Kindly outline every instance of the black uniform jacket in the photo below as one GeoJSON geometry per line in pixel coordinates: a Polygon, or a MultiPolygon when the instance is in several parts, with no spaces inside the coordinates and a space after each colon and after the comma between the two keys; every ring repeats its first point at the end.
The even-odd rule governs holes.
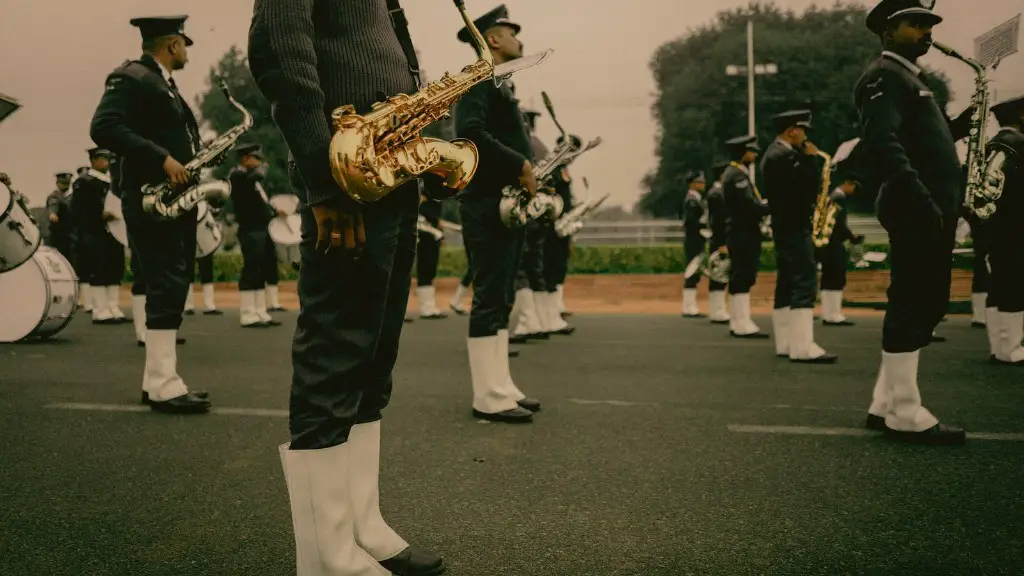
{"type": "Polygon", "coordinates": [[[746,172],[730,164],[722,175],[723,190],[728,216],[726,228],[729,239],[761,240],[760,225],[764,215],[769,214],[769,209],[756,195],[754,186],[746,172]]]}
{"type": "Polygon", "coordinates": [[[568,213],[573,207],[573,198],[571,188],[572,178],[568,171],[567,166],[563,165],[554,171],[550,183],[553,187],[556,194],[560,196],[563,202],[563,214],[568,213]]]}
{"type": "Polygon", "coordinates": [[[140,190],[143,184],[157,184],[167,179],[162,165],[168,155],[183,165],[193,158],[201,142],[195,117],[187,104],[165,79],[157,62],[151,56],[145,55],[138,60],[126,62],[111,73],[106,80],[106,89],[94,114],[89,135],[98,146],[111,150],[122,161],[119,186],[123,202],[135,204],[141,201],[140,190]]]}
{"type": "Polygon", "coordinates": [[[685,241],[686,244],[704,244],[704,238],[700,233],[703,226],[701,220],[705,212],[705,207],[699,192],[688,190],[684,198],[682,213],[685,241]]]}
{"type": "Polygon", "coordinates": [[[889,230],[894,224],[913,231],[928,224],[921,219],[938,208],[947,226],[955,225],[963,187],[961,165],[954,142],[967,135],[970,119],[964,114],[953,124],[941,108],[925,82],[905,65],[893,58],[884,55],[871,63],[858,82],[855,91],[855,103],[861,118],[863,155],[869,159],[865,164],[867,181],[880,188],[876,204],[879,221],[889,230]]]}
{"type": "Polygon", "coordinates": [[[419,214],[423,216],[429,223],[435,227],[439,227],[442,210],[442,204],[440,201],[431,199],[429,198],[419,205],[419,214]]]}
{"type": "Polygon", "coordinates": [[[762,189],[771,209],[773,235],[777,238],[793,237],[811,232],[816,198],[819,192],[819,186],[822,164],[817,156],[811,156],[798,151],[776,139],[766,149],[761,163],[762,189]]]}
{"type": "Polygon", "coordinates": [[[255,186],[264,179],[266,172],[265,166],[249,170],[238,166],[233,169],[229,175],[229,180],[231,187],[231,201],[240,232],[261,231],[265,232],[270,222],[276,214],[255,186]]]}
{"type": "Polygon", "coordinates": [[[456,106],[456,132],[458,137],[469,139],[476,144],[480,157],[480,164],[472,181],[460,195],[468,197],[477,197],[481,195],[493,195],[496,199],[504,186],[517,184],[525,161],[534,162],[531,141],[516,98],[507,84],[497,87],[491,82],[481,82],[469,90],[456,106]]]}
{"type": "Polygon", "coordinates": [[[75,180],[72,205],[72,209],[78,232],[80,237],[91,236],[103,236],[106,232],[106,224],[103,218],[103,210],[107,193],[111,185],[91,170],[83,176],[75,180]]]}
{"type": "MultiPolygon", "coordinates": [[[[999,150],[1005,152],[1007,156],[1002,168],[1005,178],[1002,194],[996,204],[997,210],[989,220],[991,224],[985,227],[991,229],[993,235],[992,242],[1015,246],[1014,250],[1020,251],[1024,249],[1017,241],[1024,237],[1024,133],[1016,129],[1004,128],[988,143],[988,150],[992,152],[999,150]]],[[[1024,273],[1017,269],[1016,274],[1024,273]]]]}
{"type": "Polygon", "coordinates": [[[51,242],[59,242],[69,240],[72,236],[72,232],[74,229],[74,224],[70,202],[70,198],[59,190],[54,190],[47,198],[47,208],[49,213],[57,216],[58,222],[49,224],[49,233],[51,242]]]}
{"type": "Polygon", "coordinates": [[[710,247],[714,250],[726,244],[727,240],[728,211],[726,205],[724,195],[724,189],[722,185],[716,182],[709,191],[707,197],[708,223],[712,233],[710,247]]]}

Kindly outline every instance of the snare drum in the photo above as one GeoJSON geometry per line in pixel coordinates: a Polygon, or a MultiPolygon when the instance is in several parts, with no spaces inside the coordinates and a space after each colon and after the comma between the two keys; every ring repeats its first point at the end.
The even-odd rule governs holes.
{"type": "Polygon", "coordinates": [[[269,204],[276,210],[282,211],[289,215],[296,214],[298,211],[300,200],[298,196],[290,194],[279,194],[269,198],[269,204]]]}
{"type": "Polygon", "coordinates": [[[197,229],[196,258],[202,258],[208,256],[218,250],[223,242],[223,234],[219,224],[216,220],[212,211],[206,201],[202,201],[198,204],[197,221],[197,229]]]}
{"type": "Polygon", "coordinates": [[[70,323],[77,309],[78,297],[78,279],[68,260],[57,250],[48,246],[40,246],[27,263],[13,270],[0,274],[0,317],[4,318],[0,325],[0,342],[15,342],[31,338],[45,339],[56,335],[70,323]]]}
{"type": "Polygon", "coordinates": [[[39,248],[41,244],[41,233],[39,228],[19,195],[4,184],[0,188],[0,274],[17,268],[28,261],[39,248]]]}
{"type": "Polygon", "coordinates": [[[113,192],[108,191],[104,203],[104,212],[108,212],[115,215],[117,219],[106,222],[106,226],[109,233],[121,244],[125,247],[129,247],[126,225],[124,219],[121,199],[116,196],[113,192]]]}
{"type": "Polygon", "coordinates": [[[301,241],[301,217],[297,214],[291,214],[285,218],[277,217],[271,220],[268,226],[268,231],[271,238],[275,244],[286,247],[298,246],[301,241]]]}

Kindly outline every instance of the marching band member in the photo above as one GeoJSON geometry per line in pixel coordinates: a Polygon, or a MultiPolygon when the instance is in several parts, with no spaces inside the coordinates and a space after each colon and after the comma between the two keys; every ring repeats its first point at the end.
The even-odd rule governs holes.
{"type": "Polygon", "coordinates": [[[211,405],[206,393],[191,393],[178,373],[175,343],[192,274],[196,248],[196,212],[192,211],[172,221],[157,221],[143,210],[141,186],[169,181],[173,184],[184,184],[188,175],[181,163],[193,158],[201,141],[197,123],[189,106],[177,89],[172,73],[183,69],[188,61],[187,48],[193,42],[184,32],[185,16],[132,19],[130,23],[140,29],[144,54],[141,58],[122,64],[107,77],[105,91],[92,118],[91,135],[95,143],[109,148],[122,159],[119,185],[131,251],[136,254],[145,284],[146,307],[146,363],[143,380],[143,400],[155,411],[178,413],[206,413],[211,405]]]}
{"type": "MultiPolygon", "coordinates": [[[[557,286],[564,281],[567,267],[568,249],[567,239],[559,239],[554,232],[554,221],[546,217],[535,221],[538,228],[533,232],[541,236],[537,242],[540,247],[540,255],[534,269],[534,274],[540,273],[536,283],[540,290],[534,290],[534,302],[541,328],[542,334],[570,335],[575,332],[575,327],[566,322],[559,307],[557,286]],[[548,271],[549,251],[550,255],[552,270],[548,271]],[[551,238],[557,239],[548,244],[551,238]]],[[[565,164],[556,170],[547,182],[563,200],[563,215],[571,208],[571,191],[569,187],[570,180],[565,164]],[[567,196],[569,201],[564,201],[567,196]]],[[[582,148],[583,142],[579,136],[571,135],[574,148],[582,148]]],[[[555,144],[562,145],[565,137],[559,136],[555,144]]],[[[527,230],[528,237],[531,232],[527,230]]]]}
{"type": "MultiPolygon", "coordinates": [[[[214,277],[214,252],[204,257],[196,258],[196,263],[197,273],[200,283],[203,300],[203,315],[223,315],[223,312],[216,307],[214,277]]],[[[191,315],[195,314],[195,291],[191,284],[190,285],[184,310],[184,314],[191,315]]]]}
{"type": "Polygon", "coordinates": [[[991,282],[989,267],[990,240],[987,228],[987,222],[983,222],[974,214],[968,210],[964,217],[969,226],[974,254],[972,262],[972,328],[984,328],[986,324],[988,294],[991,282]]]}
{"type": "MultiPolygon", "coordinates": [[[[684,253],[687,264],[697,257],[703,259],[706,245],[706,239],[702,233],[707,217],[704,196],[706,182],[703,173],[691,173],[685,176],[687,191],[681,206],[681,212],[680,216],[683,221],[684,235],[684,253]]],[[[702,276],[700,270],[684,280],[682,314],[685,318],[702,318],[697,301],[697,287],[702,276]]]]}
{"type": "Polygon", "coordinates": [[[276,273],[276,255],[273,259],[273,271],[269,270],[268,251],[274,252],[273,243],[269,236],[268,226],[275,213],[258,184],[265,178],[268,166],[263,160],[260,144],[249,144],[236,147],[239,162],[229,175],[232,205],[238,226],[238,239],[242,250],[243,267],[238,284],[240,295],[240,323],[243,328],[262,328],[281,324],[270,316],[267,309],[266,287],[272,275],[276,273]]]}
{"type": "MultiPolygon", "coordinates": [[[[572,243],[572,236],[559,237],[552,224],[548,229],[545,245],[545,259],[544,263],[545,283],[548,289],[549,306],[554,308],[554,313],[561,317],[572,315],[564,309],[564,285],[567,275],[572,243]]],[[[572,179],[567,167],[563,165],[554,172],[551,182],[557,195],[561,196],[563,203],[563,214],[567,213],[573,209],[573,197],[571,189],[572,179]]],[[[558,144],[563,140],[560,136],[558,144]]]]}
{"type": "MultiPolygon", "coordinates": [[[[713,166],[714,182],[706,197],[706,203],[708,218],[708,223],[711,233],[709,247],[710,255],[719,252],[728,253],[727,242],[727,232],[728,212],[725,201],[722,179],[725,169],[729,166],[729,162],[719,162],[713,166]]],[[[709,279],[708,294],[709,312],[708,316],[711,323],[716,324],[728,324],[731,318],[726,305],[726,292],[727,284],[709,279]]]]}
{"type": "MultiPolygon", "coordinates": [[[[418,230],[418,237],[416,263],[416,296],[419,307],[419,317],[426,319],[443,319],[448,316],[436,306],[436,294],[433,282],[436,277],[440,258],[440,252],[443,238],[438,238],[428,231],[418,230]]],[[[433,199],[424,190],[420,194],[419,214],[435,229],[440,229],[441,202],[433,199]]]]}
{"type": "Polygon", "coordinates": [[[847,319],[842,312],[843,293],[847,279],[847,270],[849,257],[845,244],[847,240],[856,245],[862,244],[865,236],[854,234],[848,225],[848,197],[854,194],[860,185],[860,177],[849,171],[845,176],[838,179],[842,183],[830,193],[830,198],[837,208],[835,224],[828,244],[819,250],[818,259],[821,264],[820,294],[822,309],[822,321],[824,326],[851,326],[855,324],[847,319]]]}
{"type": "Polygon", "coordinates": [[[1024,96],[998,103],[990,109],[1002,128],[988,144],[989,153],[1002,152],[1006,158],[1001,167],[1005,180],[996,211],[986,224],[986,231],[991,234],[990,259],[992,270],[988,300],[987,326],[993,343],[992,352],[996,361],[1003,364],[1024,365],[1024,348],[1021,343],[1024,332],[1024,275],[1020,274],[1024,266],[1024,251],[1021,247],[1024,239],[1024,122],[1024,96]]]}
{"type": "Polygon", "coordinates": [[[812,234],[812,224],[822,169],[817,147],[807,138],[806,131],[811,128],[811,112],[804,109],[777,114],[772,117],[777,137],[768,147],[761,162],[764,188],[771,212],[773,235],[777,261],[777,277],[773,310],[773,333],[777,355],[801,363],[835,363],[837,357],[828,353],[814,342],[813,334],[817,276],[817,265],[812,234]]]}
{"type": "MultiPolygon", "coordinates": [[[[539,300],[536,295],[541,293],[546,294],[543,271],[545,230],[540,220],[530,220],[524,228],[522,237],[517,244],[517,257],[518,266],[511,293],[513,305],[510,317],[510,342],[521,343],[533,339],[545,339],[549,338],[539,300]]],[[[521,111],[529,134],[533,157],[536,162],[548,155],[548,149],[535,134],[536,120],[540,113],[533,110],[526,109],[521,111]]]]}
{"type": "Polygon", "coordinates": [[[950,294],[952,253],[963,182],[955,141],[968,133],[971,109],[952,123],[934,100],[915,61],[931,48],[931,29],[943,19],[914,0],[882,0],[868,15],[866,26],[881,39],[884,49],[881,56],[869,65],[855,88],[855,100],[860,116],[867,179],[882,184],[877,201],[878,219],[889,235],[891,271],[882,340],[882,360],[866,424],[869,429],[881,430],[894,439],[923,444],[960,444],[966,439],[964,430],[943,425],[922,404],[917,379],[920,350],[931,343],[933,331],[946,312],[950,294]]]}
{"type": "MultiPolygon", "coordinates": [[[[522,237],[522,230],[510,230],[500,221],[499,208],[503,186],[523,186],[531,197],[536,195],[537,183],[532,169],[533,153],[528,132],[516,98],[508,81],[498,88],[493,82],[483,82],[472,87],[456,106],[457,136],[473,141],[479,149],[480,164],[477,174],[460,196],[460,210],[464,239],[470,266],[474,270],[473,284],[474,288],[467,343],[473,391],[473,413],[476,417],[501,422],[531,422],[541,403],[524,395],[513,382],[508,362],[509,320],[512,303],[510,292],[518,269],[517,246],[522,237]]],[[[516,38],[521,26],[510,21],[507,8],[501,5],[475,20],[475,25],[483,34],[496,65],[522,57],[523,44],[516,38]]],[[[459,40],[474,47],[469,30],[463,26],[457,36],[459,40]]]]}
{"type": "MultiPolygon", "coordinates": [[[[279,295],[279,290],[280,272],[279,268],[280,260],[278,256],[277,249],[273,239],[269,238],[269,228],[268,231],[268,241],[266,247],[264,268],[266,272],[265,292],[266,308],[267,312],[282,312],[287,310],[280,304],[279,295]]],[[[284,213],[275,210],[275,214],[279,214],[284,213]]]]}
{"type": "Polygon", "coordinates": [[[416,248],[418,182],[409,182],[374,203],[358,204],[334,182],[329,154],[332,133],[329,113],[342,105],[353,105],[358,114],[366,114],[381,95],[413,94],[418,88],[418,63],[403,10],[392,0],[312,3],[300,0],[256,0],[249,38],[249,66],[261,92],[271,101],[274,119],[294,157],[303,188],[301,208],[302,234],[299,290],[300,310],[292,349],[293,371],[290,416],[291,441],[279,447],[291,504],[299,576],[364,576],[392,573],[399,576],[428,576],[444,572],[442,557],[410,546],[382,518],[379,506],[379,487],[382,411],[389,403],[416,248]]]}
{"type": "Polygon", "coordinates": [[[728,289],[731,297],[730,332],[733,337],[761,339],[768,338],[752,320],[750,310],[750,290],[755,285],[760,263],[762,238],[761,223],[770,210],[750,179],[749,174],[760,151],[755,135],[736,137],[725,143],[732,160],[722,175],[723,193],[728,214],[727,227],[727,248],[731,263],[729,274],[728,289]]]}
{"type": "Polygon", "coordinates": [[[56,188],[47,198],[46,203],[49,221],[47,244],[57,250],[70,262],[74,262],[71,248],[75,231],[74,222],[70,201],[70,185],[72,174],[67,172],[56,173],[56,188]]]}
{"type": "Polygon", "coordinates": [[[109,150],[97,147],[89,150],[91,166],[87,173],[76,180],[73,194],[72,209],[78,224],[77,263],[89,287],[92,301],[92,320],[94,324],[121,324],[126,320],[118,305],[120,283],[124,275],[124,248],[107,230],[105,223],[115,217],[104,211],[105,198],[111,186],[110,161],[113,156],[109,150]]]}

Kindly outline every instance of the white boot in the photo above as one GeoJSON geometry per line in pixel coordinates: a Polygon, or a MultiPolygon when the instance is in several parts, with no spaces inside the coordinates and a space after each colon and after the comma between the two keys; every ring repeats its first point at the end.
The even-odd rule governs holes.
{"type": "Polygon", "coordinates": [[[146,391],[153,402],[162,402],[185,395],[188,391],[182,379],[176,371],[176,330],[146,330],[146,360],[142,391],[146,391]]]}
{"type": "Polygon", "coordinates": [[[781,357],[790,355],[791,347],[790,335],[791,319],[791,307],[786,307],[779,309],[774,309],[772,314],[773,334],[777,356],[781,357]]]}
{"type": "Polygon", "coordinates": [[[208,312],[216,310],[214,284],[202,284],[202,291],[204,306],[204,311],[208,312]]]}
{"type": "Polygon", "coordinates": [[[813,308],[799,308],[790,310],[789,317],[789,331],[790,359],[794,361],[801,361],[822,360],[833,357],[827,354],[825,350],[815,343],[813,337],[814,317],[813,308]]]}
{"type": "Polygon", "coordinates": [[[730,315],[726,307],[726,294],[724,290],[712,291],[708,293],[709,311],[709,320],[713,322],[725,322],[730,321],[730,315]]]}
{"type": "Polygon", "coordinates": [[[733,295],[732,300],[734,307],[733,320],[739,328],[734,332],[740,335],[748,335],[761,332],[759,326],[753,322],[750,310],[750,293],[738,294],[733,295]]]}
{"type": "Polygon", "coordinates": [[[986,305],[988,294],[986,293],[972,293],[971,299],[972,305],[972,324],[981,325],[985,324],[987,320],[986,315],[986,305]]]}
{"type": "Polygon", "coordinates": [[[352,465],[349,469],[354,517],[354,528],[355,538],[358,545],[377,561],[390,559],[409,547],[408,543],[397,534],[382,517],[379,503],[380,499],[379,488],[380,464],[381,424],[379,420],[371,423],[353,425],[349,435],[348,443],[352,465]]]}
{"type": "Polygon", "coordinates": [[[467,288],[460,283],[457,286],[454,294],[450,301],[450,308],[456,313],[461,315],[466,313],[466,310],[461,303],[467,292],[467,288]]]}
{"type": "Polygon", "coordinates": [[[113,316],[110,309],[106,288],[102,286],[92,286],[89,292],[92,298],[92,319],[94,322],[98,321],[111,320],[113,316]]]}
{"type": "Polygon", "coordinates": [[[79,283],[80,297],[80,301],[82,304],[84,312],[92,312],[93,308],[93,302],[91,292],[91,286],[87,283],[82,282],[79,283]]]}
{"type": "Polygon", "coordinates": [[[885,368],[886,366],[883,354],[883,360],[880,364],[872,397],[872,402],[868,410],[869,414],[883,418],[891,411],[891,397],[885,376],[885,368]]]}
{"type": "Polygon", "coordinates": [[[920,432],[930,429],[938,423],[938,419],[922,405],[918,384],[919,351],[905,353],[883,353],[883,359],[885,375],[885,384],[888,389],[891,407],[886,416],[886,426],[891,430],[910,432],[920,432]]]}
{"type": "Polygon", "coordinates": [[[520,307],[520,318],[516,328],[516,334],[528,336],[542,333],[542,328],[537,308],[533,290],[528,288],[524,288],[517,291],[516,296],[518,302],[521,298],[520,307]]]}
{"type": "Polygon", "coordinates": [[[267,306],[271,309],[277,309],[282,308],[279,301],[279,285],[267,285],[266,290],[267,306]]]}
{"type": "Polygon", "coordinates": [[[990,348],[990,355],[994,357],[998,357],[1000,351],[1001,333],[1001,328],[998,309],[997,307],[989,307],[985,309],[986,317],[986,327],[990,348]]]}
{"type": "Polygon", "coordinates": [[[261,317],[256,312],[256,291],[242,291],[239,293],[240,303],[240,322],[242,326],[248,326],[262,323],[261,317]]]}
{"type": "Polygon", "coordinates": [[[120,285],[106,286],[105,288],[107,295],[107,303],[112,318],[117,319],[124,319],[125,317],[119,305],[120,297],[120,285]]]}
{"type": "MultiPolygon", "coordinates": [[[[516,401],[508,394],[502,366],[497,363],[500,343],[500,337],[496,335],[487,337],[467,338],[467,344],[473,392],[473,409],[483,413],[495,414],[518,407],[516,401]]],[[[507,362],[507,352],[503,361],[507,362]]]]}
{"type": "Polygon", "coordinates": [[[730,296],[728,303],[729,313],[729,320],[730,332],[737,334],[742,334],[742,320],[739,313],[737,295],[734,294],[730,296]]]}
{"type": "Polygon", "coordinates": [[[557,304],[557,308],[560,315],[566,311],[564,300],[564,285],[560,284],[556,286],[557,304]]]}
{"type": "Polygon", "coordinates": [[[280,445],[279,450],[290,500],[296,551],[296,576],[391,576],[357,544],[355,534],[356,513],[352,501],[351,471],[354,467],[350,460],[350,445],[346,443],[331,448],[312,450],[289,450],[289,444],[280,445]]]}
{"type": "Polygon", "coordinates": [[[195,308],[195,297],[194,286],[191,284],[189,284],[188,289],[186,296],[183,312],[194,312],[195,308]]]}
{"type": "Polygon", "coordinates": [[[146,343],[146,295],[132,295],[132,307],[133,323],[136,335],[137,341],[146,343]]]}
{"type": "Polygon", "coordinates": [[[254,309],[261,322],[270,323],[272,319],[267,310],[266,291],[264,290],[256,290],[254,296],[254,309]]]}
{"type": "Polygon", "coordinates": [[[557,308],[557,294],[553,292],[534,292],[534,298],[539,318],[541,319],[542,331],[548,333],[553,333],[565,331],[571,326],[563,319],[557,308]]]}
{"type": "Polygon", "coordinates": [[[517,403],[526,398],[525,394],[517,387],[510,373],[509,354],[509,330],[499,330],[498,335],[498,344],[496,354],[496,364],[500,369],[498,378],[503,384],[505,392],[511,399],[517,403]]]}
{"type": "Polygon", "coordinates": [[[700,312],[697,302],[697,289],[688,288],[684,288],[683,295],[682,314],[685,316],[698,316],[700,312]]]}
{"type": "Polygon", "coordinates": [[[1024,336],[1024,312],[1009,313],[1000,311],[998,314],[1000,327],[1000,345],[996,356],[999,361],[1010,363],[1024,363],[1024,348],[1021,343],[1024,336]]]}
{"type": "Polygon", "coordinates": [[[842,291],[826,290],[820,290],[822,314],[822,321],[830,323],[840,323],[845,321],[846,319],[842,312],[842,291]]]}
{"type": "Polygon", "coordinates": [[[435,298],[436,294],[435,287],[431,285],[427,286],[417,287],[416,292],[416,296],[419,304],[420,316],[428,318],[442,318],[445,316],[437,307],[435,298]]]}

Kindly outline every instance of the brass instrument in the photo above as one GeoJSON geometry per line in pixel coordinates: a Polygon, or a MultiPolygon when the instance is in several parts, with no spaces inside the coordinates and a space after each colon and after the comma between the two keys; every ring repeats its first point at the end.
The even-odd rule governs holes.
{"type": "Polygon", "coordinates": [[[731,261],[728,255],[718,250],[714,252],[694,257],[688,264],[684,272],[684,278],[689,279],[699,271],[708,277],[710,281],[724,284],[728,283],[731,266],[731,261]]]}
{"type": "Polygon", "coordinates": [[[201,173],[204,168],[220,163],[227,152],[234,146],[238,139],[253,126],[253,116],[232,97],[224,79],[218,78],[219,88],[231,104],[243,114],[243,121],[215,139],[196,154],[194,158],[184,165],[188,178],[188,184],[184,187],[173,186],[167,181],[154,185],[144,185],[141,190],[142,194],[142,207],[148,212],[161,219],[169,220],[178,218],[190,211],[205,199],[211,188],[200,184],[201,173]]]}
{"type": "Polygon", "coordinates": [[[444,232],[430,224],[430,223],[423,215],[419,215],[417,222],[417,230],[431,235],[438,241],[442,240],[444,236],[444,232]]]}
{"type": "Polygon", "coordinates": [[[584,186],[587,191],[587,199],[578,206],[573,209],[556,220],[554,227],[555,232],[559,237],[564,238],[573,235],[583,228],[584,218],[596,210],[610,197],[610,193],[607,193],[602,197],[596,201],[592,201],[589,192],[589,184],[586,178],[583,178],[584,186]]]}
{"type": "Polygon", "coordinates": [[[827,246],[830,241],[836,222],[838,207],[831,199],[831,181],[832,157],[823,151],[819,150],[815,153],[824,160],[821,178],[821,189],[817,197],[812,223],[812,238],[815,248],[821,248],[827,246]]]}
{"type": "MultiPolygon", "coordinates": [[[[971,100],[974,111],[971,118],[971,124],[968,143],[966,192],[963,205],[980,220],[986,220],[996,212],[997,202],[1001,196],[1004,179],[999,177],[990,178],[989,168],[993,168],[1001,175],[1001,165],[994,162],[998,153],[989,158],[986,153],[986,125],[989,112],[989,90],[984,65],[960,54],[952,48],[938,42],[931,44],[943,54],[966,64],[975,71],[975,90],[971,100]]],[[[998,60],[993,67],[998,66],[998,60]]]]}
{"type": "Polygon", "coordinates": [[[409,181],[427,173],[439,176],[453,194],[463,190],[475,175],[479,162],[479,154],[475,144],[466,139],[444,140],[420,136],[421,131],[436,121],[449,116],[449,110],[467,92],[478,83],[489,80],[499,83],[516,71],[539,64],[550,54],[550,50],[495,66],[489,49],[482,35],[466,12],[463,0],[454,0],[476,45],[481,58],[452,77],[447,73],[439,80],[429,84],[413,95],[399,94],[383,102],[375,103],[366,115],[358,115],[353,105],[345,105],[334,110],[331,117],[335,132],[330,143],[329,157],[334,180],[350,197],[359,202],[375,202],[409,181]]]}

